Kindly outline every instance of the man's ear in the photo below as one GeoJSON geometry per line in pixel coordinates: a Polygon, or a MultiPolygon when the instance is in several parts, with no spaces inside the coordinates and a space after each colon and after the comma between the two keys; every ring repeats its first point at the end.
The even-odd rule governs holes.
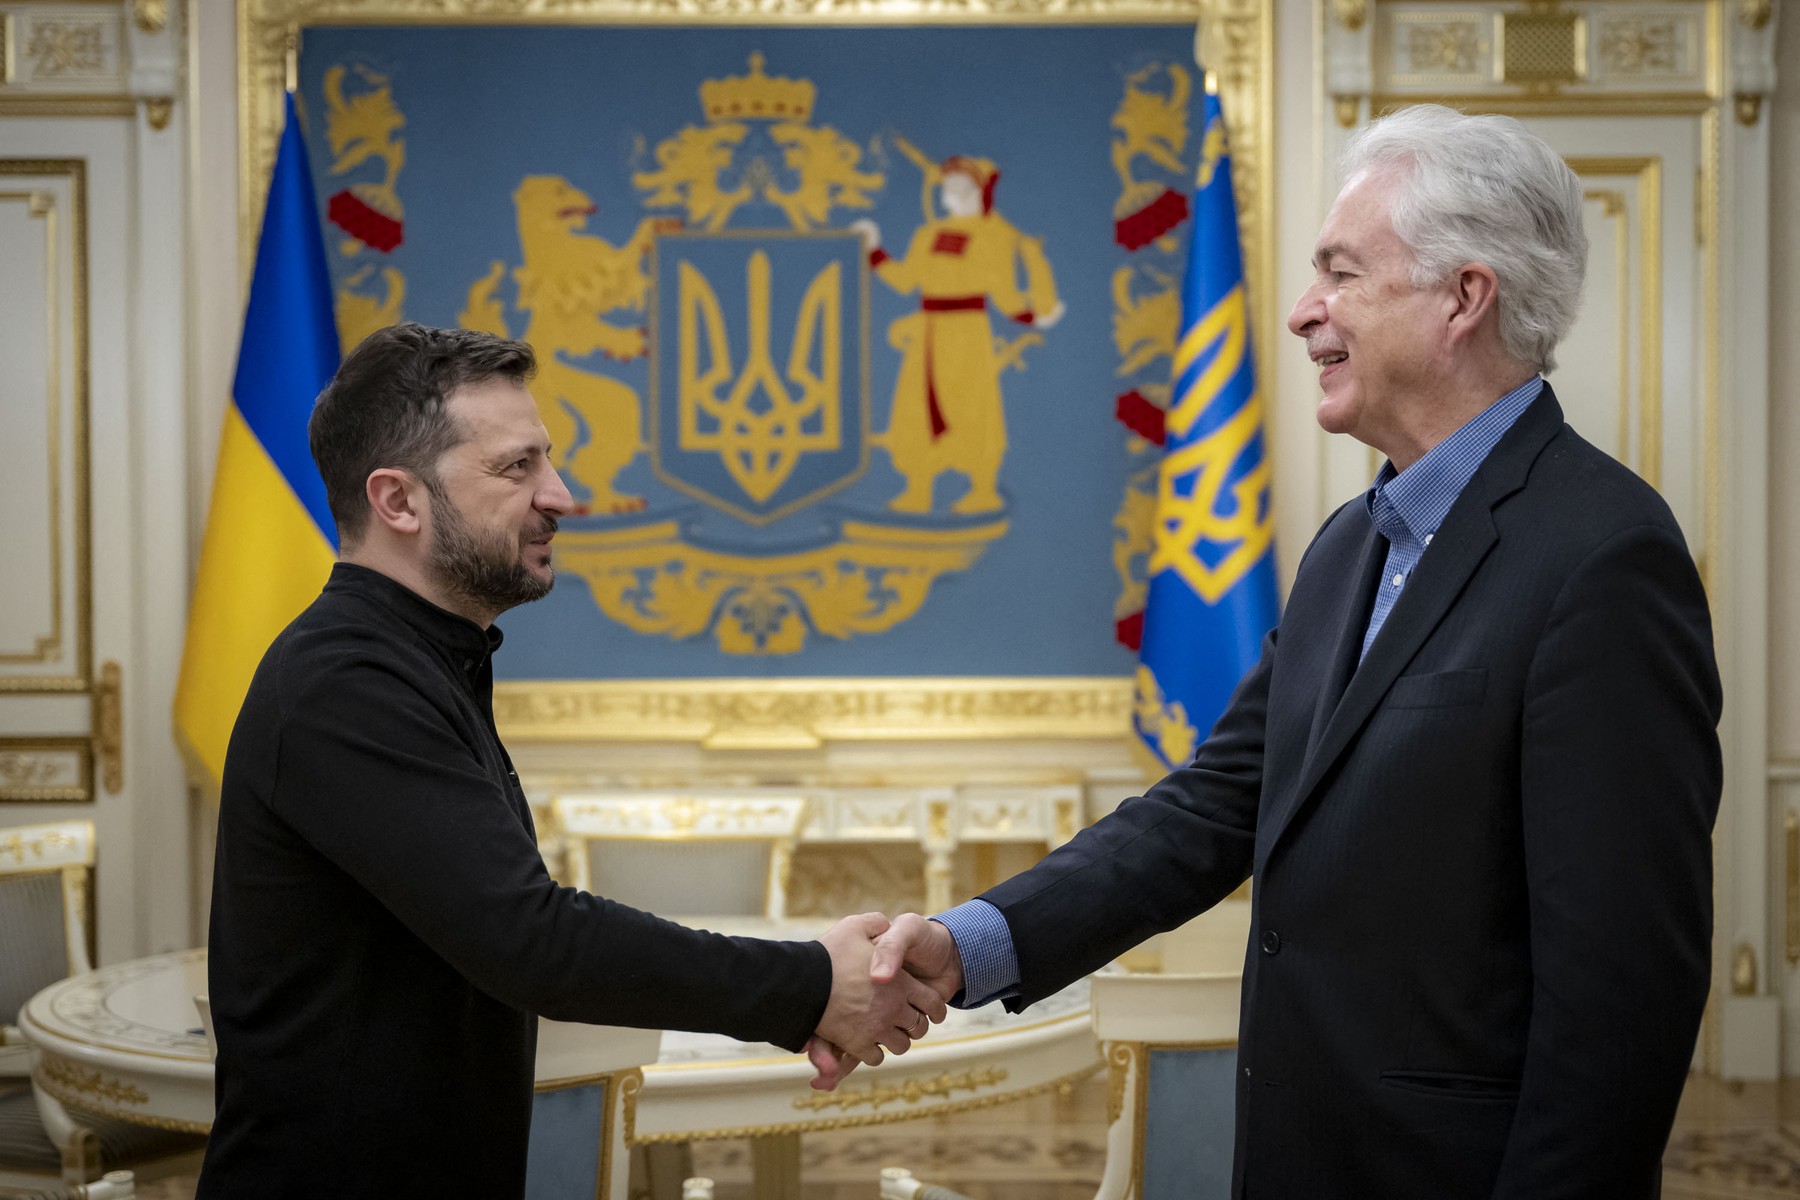
{"type": "Polygon", "coordinates": [[[424,486],[411,472],[396,468],[381,468],[372,472],[366,481],[365,490],[374,520],[397,534],[412,535],[420,533],[424,486]]]}
{"type": "Polygon", "coordinates": [[[1498,291],[1497,277],[1490,266],[1474,261],[1459,268],[1450,279],[1453,307],[1450,316],[1450,336],[1455,342],[1469,338],[1491,318],[1497,315],[1498,291]]]}

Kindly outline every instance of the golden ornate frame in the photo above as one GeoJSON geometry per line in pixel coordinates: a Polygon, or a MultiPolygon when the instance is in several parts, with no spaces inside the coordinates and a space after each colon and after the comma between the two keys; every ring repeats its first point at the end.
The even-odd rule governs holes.
{"type": "MultiPolygon", "coordinates": [[[[1270,288],[1273,280],[1273,17],[1265,0],[239,0],[240,261],[249,264],[280,131],[283,92],[293,74],[301,32],[309,26],[333,24],[665,24],[754,25],[787,23],[968,25],[1199,22],[1229,124],[1248,286],[1256,300],[1255,333],[1264,393],[1271,391],[1271,331],[1281,326],[1270,288]]],[[[1124,677],[1067,678],[522,681],[496,687],[496,714],[508,739],[563,742],[596,740],[695,741],[713,748],[799,749],[817,747],[827,740],[1121,737],[1129,731],[1131,681],[1124,677]]]]}

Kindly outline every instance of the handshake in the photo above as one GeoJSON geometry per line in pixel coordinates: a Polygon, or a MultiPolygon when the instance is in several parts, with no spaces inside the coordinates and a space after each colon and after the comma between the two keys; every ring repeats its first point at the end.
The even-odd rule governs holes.
{"type": "Polygon", "coordinates": [[[830,996],[819,1027],[805,1049],[816,1072],[811,1087],[831,1091],[859,1063],[880,1064],[885,1051],[903,1055],[935,1023],[945,1019],[948,1001],[963,989],[964,979],[960,954],[946,927],[910,912],[890,923],[881,913],[867,913],[842,919],[819,939],[831,956],[832,980],[830,996]]]}

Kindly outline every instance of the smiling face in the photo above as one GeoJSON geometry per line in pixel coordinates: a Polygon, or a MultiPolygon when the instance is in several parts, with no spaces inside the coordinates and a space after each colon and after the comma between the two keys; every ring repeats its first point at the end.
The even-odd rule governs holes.
{"type": "Polygon", "coordinates": [[[550,444],[532,397],[522,384],[500,376],[455,390],[445,408],[467,437],[439,459],[433,478],[426,479],[432,502],[426,568],[434,583],[467,615],[479,620],[548,594],[554,580],[550,548],[559,517],[570,512],[573,500],[549,459],[550,444]]]}
{"type": "Polygon", "coordinates": [[[1411,251],[1394,231],[1388,213],[1398,181],[1391,172],[1353,176],[1339,195],[1322,227],[1314,253],[1315,279],[1297,301],[1287,320],[1289,330],[1307,341],[1309,356],[1320,369],[1321,398],[1316,418],[1327,432],[1348,434],[1398,460],[1405,455],[1413,417],[1431,403],[1433,383],[1444,375],[1447,322],[1454,309],[1454,298],[1445,285],[1414,286],[1410,277],[1411,251]]]}

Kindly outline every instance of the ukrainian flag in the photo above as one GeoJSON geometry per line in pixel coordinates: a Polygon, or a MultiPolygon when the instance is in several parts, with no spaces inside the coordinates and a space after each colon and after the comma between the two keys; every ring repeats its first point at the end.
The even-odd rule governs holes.
{"type": "Polygon", "coordinates": [[[1209,75],[1204,104],[1204,134],[1197,178],[1182,313],[1159,477],[1133,724],[1144,746],[1165,769],[1185,765],[1220,714],[1239,679],[1257,661],[1261,640],[1278,617],[1270,478],[1261,399],[1256,388],[1228,145],[1218,96],[1209,75]]]}
{"type": "Polygon", "coordinates": [[[338,368],[340,351],[316,200],[291,92],[263,221],[233,389],[233,404],[227,408],[174,706],[176,734],[195,767],[218,786],[229,736],[257,664],[273,638],[319,593],[336,556],[336,536],[323,485],[308,449],[306,426],[314,401],[338,368]]]}

